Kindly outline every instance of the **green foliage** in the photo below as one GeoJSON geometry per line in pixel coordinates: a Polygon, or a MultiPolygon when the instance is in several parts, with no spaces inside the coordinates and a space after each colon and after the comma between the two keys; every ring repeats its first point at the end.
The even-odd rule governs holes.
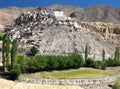
{"type": "Polygon", "coordinates": [[[116,47],[114,59],[118,61],[120,61],[120,47],[116,47]]]}
{"type": "Polygon", "coordinates": [[[0,40],[3,40],[3,36],[4,36],[2,32],[0,32],[0,40]]]}
{"type": "Polygon", "coordinates": [[[98,60],[96,61],[91,58],[88,58],[86,62],[86,67],[90,67],[94,68],[101,69],[103,65],[103,62],[98,60]]]}
{"type": "Polygon", "coordinates": [[[107,63],[106,62],[104,63],[103,64],[101,69],[105,70],[107,67],[107,63]]]}
{"type": "Polygon", "coordinates": [[[36,56],[34,55],[37,54],[39,51],[34,45],[30,50],[32,54],[32,56],[36,56]]]}
{"type": "Polygon", "coordinates": [[[110,58],[107,60],[106,61],[108,67],[112,67],[113,65],[113,67],[118,66],[120,66],[120,61],[110,58]]]}
{"type": "Polygon", "coordinates": [[[85,62],[88,58],[88,46],[86,44],[85,53],[85,62]]]}
{"type": "Polygon", "coordinates": [[[102,61],[105,62],[105,50],[103,48],[102,55],[102,61]]]}
{"type": "Polygon", "coordinates": [[[5,40],[6,48],[5,46],[6,58],[6,66],[7,68],[10,64],[10,41],[9,34],[6,34],[5,40]]]}
{"type": "Polygon", "coordinates": [[[92,58],[88,58],[86,61],[86,66],[89,67],[95,67],[95,62],[92,58]]]}
{"type": "Polygon", "coordinates": [[[11,56],[11,67],[14,67],[17,63],[18,50],[17,41],[15,40],[14,39],[12,43],[11,56]]]}
{"type": "Polygon", "coordinates": [[[84,65],[84,62],[82,56],[78,54],[74,54],[70,55],[70,56],[73,61],[73,68],[78,68],[84,65]]]}
{"type": "Polygon", "coordinates": [[[18,56],[17,59],[17,64],[19,65],[22,72],[25,73],[26,70],[25,69],[27,68],[26,61],[27,61],[25,57],[26,56],[18,56]]]}
{"type": "Polygon", "coordinates": [[[114,84],[112,89],[120,89],[120,82],[118,81],[116,81],[115,84],[114,84]]]}
{"type": "Polygon", "coordinates": [[[81,55],[77,54],[71,54],[73,55],[65,56],[43,56],[39,55],[38,57],[38,55],[34,57],[30,57],[26,58],[26,67],[24,67],[25,69],[25,71],[30,72],[34,72],[41,71],[50,70],[48,71],[53,70],[61,70],[73,68],[79,68],[84,65],[84,61],[81,55]]]}
{"type": "Polygon", "coordinates": [[[94,65],[95,63],[94,68],[101,69],[103,66],[103,62],[98,60],[96,61],[94,61],[94,65]]]}
{"type": "Polygon", "coordinates": [[[46,70],[54,70],[58,69],[59,64],[57,58],[57,56],[47,56],[47,60],[46,58],[47,61],[47,65],[46,70]]]}
{"type": "Polygon", "coordinates": [[[4,69],[6,66],[8,68],[10,64],[10,41],[9,34],[5,34],[3,37],[2,51],[2,61],[4,69]]]}
{"type": "Polygon", "coordinates": [[[19,79],[18,78],[21,73],[21,72],[20,68],[13,68],[15,69],[10,70],[10,79],[15,80],[19,79]]]}
{"type": "Polygon", "coordinates": [[[2,59],[3,67],[4,69],[6,65],[5,64],[6,57],[5,56],[5,34],[3,37],[2,50],[2,59]]]}

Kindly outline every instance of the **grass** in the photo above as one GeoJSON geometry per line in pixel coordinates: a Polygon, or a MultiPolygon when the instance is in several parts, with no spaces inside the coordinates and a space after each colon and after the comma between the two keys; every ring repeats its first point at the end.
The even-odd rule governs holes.
{"type": "Polygon", "coordinates": [[[105,76],[105,75],[108,73],[102,70],[90,69],[86,69],[84,70],[75,70],[63,71],[59,71],[47,72],[43,72],[43,73],[42,77],[47,78],[96,78],[105,76]]]}
{"type": "Polygon", "coordinates": [[[19,77],[21,78],[22,77],[32,78],[36,79],[45,78],[54,78],[52,79],[56,78],[59,79],[72,78],[70,79],[75,78],[98,78],[106,76],[112,74],[109,72],[104,70],[89,68],[80,68],[82,69],[78,69],[74,70],[76,69],[70,70],[57,71],[47,72],[42,72],[31,74],[23,74],[19,77]]]}
{"type": "Polygon", "coordinates": [[[113,89],[120,89],[120,78],[118,78],[115,82],[114,86],[113,84],[113,89]]]}

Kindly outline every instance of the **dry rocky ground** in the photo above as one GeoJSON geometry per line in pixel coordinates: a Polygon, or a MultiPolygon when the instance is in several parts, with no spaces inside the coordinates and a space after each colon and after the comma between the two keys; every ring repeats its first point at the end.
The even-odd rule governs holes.
{"type": "Polygon", "coordinates": [[[79,86],[75,86],[71,85],[72,86],[68,85],[70,86],[66,85],[62,86],[63,85],[43,85],[35,84],[21,83],[15,82],[8,80],[7,80],[0,78],[0,89],[84,89],[79,86]]]}

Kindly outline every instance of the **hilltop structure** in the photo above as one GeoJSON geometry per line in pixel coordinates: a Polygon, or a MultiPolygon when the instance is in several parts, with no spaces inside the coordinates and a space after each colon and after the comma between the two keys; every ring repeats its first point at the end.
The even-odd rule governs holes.
{"type": "Polygon", "coordinates": [[[90,56],[95,58],[97,59],[101,59],[101,54],[103,47],[106,51],[106,56],[109,57],[113,56],[115,46],[119,46],[120,44],[118,40],[119,40],[120,36],[120,25],[110,23],[96,22],[84,22],[74,17],[67,16],[64,11],[60,10],[51,9],[42,7],[40,7],[32,11],[28,11],[27,13],[23,13],[15,20],[15,24],[13,27],[5,29],[5,33],[7,32],[11,34],[10,38],[12,42],[15,39],[17,39],[19,43],[19,48],[26,50],[27,53],[31,47],[34,46],[38,47],[39,50],[39,54],[48,55],[64,55],[74,53],[79,53],[83,55],[84,55],[85,47],[86,44],[88,44],[90,52],[89,53],[90,56]]]}

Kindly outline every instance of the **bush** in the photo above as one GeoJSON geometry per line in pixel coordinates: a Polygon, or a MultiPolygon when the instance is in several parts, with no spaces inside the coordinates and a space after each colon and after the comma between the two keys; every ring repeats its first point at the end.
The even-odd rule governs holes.
{"type": "Polygon", "coordinates": [[[119,60],[115,60],[115,59],[110,58],[107,60],[106,61],[108,67],[112,67],[113,65],[113,67],[118,66],[120,66],[120,61],[119,60]]]}
{"type": "Polygon", "coordinates": [[[17,80],[20,74],[21,74],[21,70],[16,68],[15,68],[11,70],[10,71],[10,79],[15,80],[17,80]]]}
{"type": "Polygon", "coordinates": [[[95,62],[92,58],[88,58],[86,61],[86,67],[95,67],[96,66],[95,62]]]}
{"type": "Polygon", "coordinates": [[[67,56],[57,56],[58,68],[59,70],[68,69],[69,69],[68,62],[70,60],[67,60],[67,56]]]}
{"type": "Polygon", "coordinates": [[[18,63],[21,69],[22,73],[25,73],[25,68],[26,70],[27,64],[26,57],[24,56],[18,56],[18,58],[17,65],[18,63]]]}
{"type": "Polygon", "coordinates": [[[90,67],[94,68],[101,69],[103,65],[103,62],[98,60],[96,61],[91,58],[88,58],[86,61],[86,67],[90,67]]]}
{"type": "Polygon", "coordinates": [[[84,65],[84,61],[81,55],[77,54],[74,54],[70,55],[70,57],[73,62],[73,68],[79,68],[84,65]]]}
{"type": "Polygon", "coordinates": [[[106,70],[107,66],[107,65],[106,61],[105,64],[104,62],[101,69],[106,70]]]}
{"type": "MultiPolygon", "coordinates": [[[[40,71],[44,71],[48,70],[46,71],[57,70],[61,70],[73,68],[79,68],[84,65],[84,61],[81,55],[77,54],[71,54],[73,55],[65,56],[43,56],[39,55],[38,57],[38,55],[34,57],[27,57],[25,63],[25,67],[21,67],[22,69],[23,71],[23,69],[27,72],[31,72],[29,73],[40,71]]],[[[23,60],[25,58],[21,57],[19,58],[23,60]]],[[[24,64],[23,61],[22,64],[24,64]]],[[[20,62],[22,61],[17,61],[20,62]]]]}
{"type": "Polygon", "coordinates": [[[32,54],[32,56],[34,56],[39,52],[38,47],[37,49],[34,45],[30,50],[32,54]]]}
{"type": "Polygon", "coordinates": [[[115,82],[114,86],[113,84],[113,89],[120,89],[120,82],[115,82]]]}
{"type": "Polygon", "coordinates": [[[95,62],[95,63],[94,67],[98,69],[101,69],[103,65],[103,62],[98,60],[93,62],[95,62]]]}

